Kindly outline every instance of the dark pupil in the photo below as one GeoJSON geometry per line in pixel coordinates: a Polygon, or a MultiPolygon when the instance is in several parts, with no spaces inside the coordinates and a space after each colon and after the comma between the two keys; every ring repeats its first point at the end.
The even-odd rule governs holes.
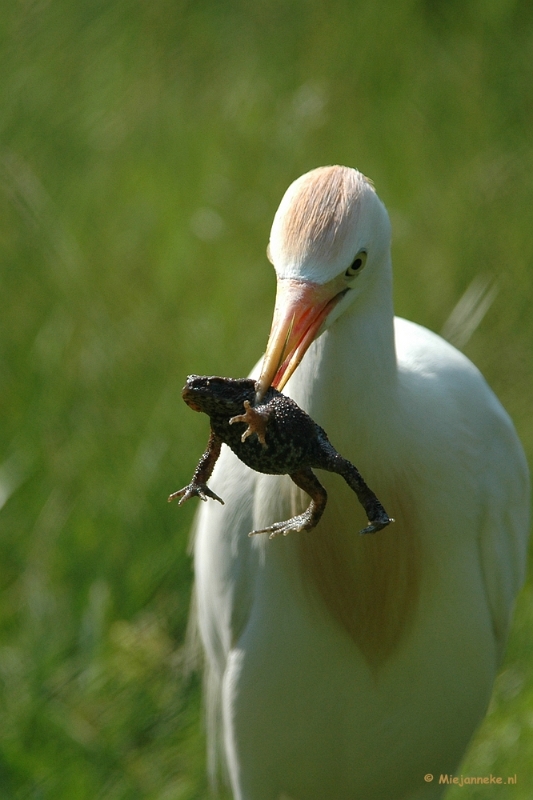
{"type": "Polygon", "coordinates": [[[352,269],[358,269],[360,268],[362,264],[362,259],[360,258],[356,258],[352,265],[352,269]]]}

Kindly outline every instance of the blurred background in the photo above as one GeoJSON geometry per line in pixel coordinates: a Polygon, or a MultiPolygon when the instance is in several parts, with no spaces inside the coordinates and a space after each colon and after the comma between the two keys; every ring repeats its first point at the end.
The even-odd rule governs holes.
{"type": "MultiPolygon", "coordinates": [[[[196,501],[181,508],[166,503],[167,494],[187,483],[208,437],[207,418],[190,413],[179,397],[187,373],[244,376],[260,355],[269,331],[276,281],[265,254],[271,221],[286,186],[301,173],[323,164],[353,165],[372,178],[393,219],[396,312],[454,338],[482,371],[511,414],[531,460],[533,452],[533,181],[533,5],[527,0],[397,0],[393,3],[370,0],[150,0],[0,0],[0,798],[24,800],[193,800],[207,798],[200,675],[182,670],[192,571],[186,544],[196,501]],[[475,331],[457,321],[457,304],[466,292],[475,331]]],[[[530,800],[533,783],[533,593],[531,585],[521,594],[506,658],[487,717],[462,767],[463,774],[517,776],[517,786],[459,787],[449,797],[530,800]]]]}

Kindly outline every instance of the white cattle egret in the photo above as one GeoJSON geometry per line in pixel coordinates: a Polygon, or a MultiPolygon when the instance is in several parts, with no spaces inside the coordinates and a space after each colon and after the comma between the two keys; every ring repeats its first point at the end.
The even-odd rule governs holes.
{"type": "Polygon", "coordinates": [[[259,395],[271,384],[283,389],[326,430],[333,444],[357,466],[396,523],[372,536],[357,536],[367,522],[350,489],[335,474],[319,473],[330,495],[325,514],[315,530],[269,540],[266,535],[249,538],[248,533],[300,512],[309,501],[287,476],[268,476],[251,472],[225,446],[209,485],[226,503],[203,503],[196,525],[195,563],[197,614],[209,670],[210,739],[212,751],[220,744],[236,800],[423,800],[442,796],[441,774],[454,774],[474,730],[484,716],[509,627],[514,600],[524,578],[528,525],[528,474],[524,454],[510,419],[472,362],[436,334],[393,315],[389,218],[370,181],[354,169],[335,166],[312,170],[290,185],[275,216],[268,251],[279,281],[274,318],[264,360],[255,371],[259,395]]]}

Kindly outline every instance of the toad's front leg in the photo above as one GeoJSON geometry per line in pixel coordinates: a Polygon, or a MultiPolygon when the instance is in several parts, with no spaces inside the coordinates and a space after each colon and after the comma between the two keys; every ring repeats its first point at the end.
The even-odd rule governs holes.
{"type": "Polygon", "coordinates": [[[168,498],[168,502],[180,497],[179,504],[182,504],[192,497],[197,496],[206,501],[209,497],[224,504],[224,501],[219,497],[207,486],[207,482],[210,478],[221,450],[222,440],[212,431],[209,438],[207,447],[200,460],[197,466],[190,484],[183,488],[171,494],[168,498]]]}
{"type": "Polygon", "coordinates": [[[256,433],[261,444],[266,448],[267,446],[265,438],[266,428],[269,417],[269,412],[263,408],[253,408],[247,399],[244,402],[245,414],[234,416],[229,420],[229,424],[233,424],[237,422],[243,422],[248,424],[248,428],[244,432],[241,437],[242,443],[251,435],[256,433]]]}
{"type": "Polygon", "coordinates": [[[269,540],[279,535],[286,535],[293,531],[311,530],[317,525],[324,511],[327,501],[327,493],[325,489],[315,476],[311,469],[306,468],[290,474],[291,479],[312,498],[309,506],[304,512],[285,521],[278,522],[268,527],[250,532],[248,536],[264,533],[269,533],[269,540]]]}

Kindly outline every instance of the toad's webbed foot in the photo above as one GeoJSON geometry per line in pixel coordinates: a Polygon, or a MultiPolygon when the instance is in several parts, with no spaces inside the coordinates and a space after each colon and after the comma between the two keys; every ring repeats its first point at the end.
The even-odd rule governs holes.
{"type": "Polygon", "coordinates": [[[248,535],[251,536],[264,533],[269,533],[269,540],[280,535],[286,536],[291,532],[296,532],[304,530],[309,530],[315,527],[316,523],[313,518],[311,506],[310,505],[306,511],[285,521],[281,521],[265,528],[251,531],[248,535]]]}
{"type": "Polygon", "coordinates": [[[287,520],[278,522],[268,527],[250,532],[249,536],[268,532],[270,539],[280,535],[286,535],[293,531],[311,530],[317,525],[324,511],[327,501],[327,493],[325,489],[315,476],[311,469],[305,468],[290,475],[291,479],[312,498],[311,503],[305,511],[287,520]]]}
{"type": "Polygon", "coordinates": [[[241,440],[243,443],[252,434],[256,433],[261,444],[266,448],[267,446],[265,438],[266,426],[268,422],[269,412],[265,410],[259,410],[251,406],[248,400],[244,400],[245,414],[234,416],[229,420],[229,424],[233,424],[237,422],[243,422],[248,424],[248,427],[242,435],[241,440]]]}
{"type": "Polygon", "coordinates": [[[370,525],[359,531],[359,535],[376,533],[395,521],[394,519],[388,516],[384,509],[381,509],[383,513],[379,512],[379,517],[374,518],[370,525]]]}
{"type": "Polygon", "coordinates": [[[209,498],[216,500],[224,505],[224,501],[211,490],[205,483],[197,482],[193,480],[189,485],[171,494],[168,498],[168,503],[179,497],[179,505],[181,505],[192,497],[198,496],[201,500],[205,501],[209,498]]]}
{"type": "MultiPolygon", "coordinates": [[[[345,474],[345,479],[358,495],[358,499],[366,512],[369,525],[358,532],[362,535],[376,533],[395,521],[394,519],[390,517],[376,496],[363,481],[359,482],[360,476],[359,472],[357,478],[353,481],[354,473],[348,478],[345,474]],[[356,485],[358,488],[356,492],[356,485]]],[[[357,472],[354,466],[353,471],[357,472]]]]}

